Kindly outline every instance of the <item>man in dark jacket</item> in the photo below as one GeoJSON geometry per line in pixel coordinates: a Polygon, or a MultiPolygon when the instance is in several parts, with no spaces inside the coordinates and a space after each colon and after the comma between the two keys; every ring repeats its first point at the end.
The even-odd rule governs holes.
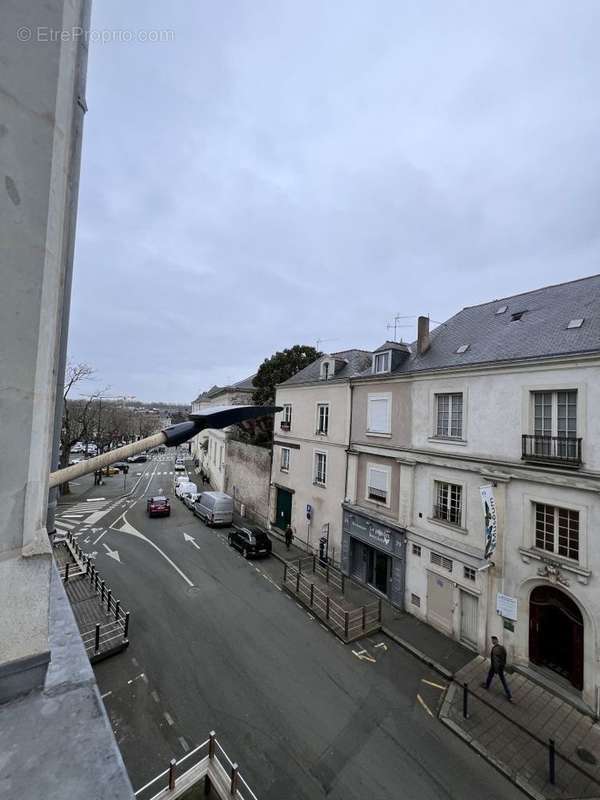
{"type": "Polygon", "coordinates": [[[490,656],[490,667],[486,681],[482,686],[488,690],[494,675],[498,675],[501,681],[508,700],[511,701],[512,697],[504,672],[507,659],[507,653],[505,648],[500,644],[496,636],[491,636],[492,646],[490,656]]]}

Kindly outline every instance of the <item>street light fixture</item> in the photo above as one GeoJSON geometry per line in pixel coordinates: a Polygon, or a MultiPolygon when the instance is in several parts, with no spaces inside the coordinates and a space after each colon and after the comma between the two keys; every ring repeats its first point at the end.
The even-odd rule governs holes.
{"type": "Polygon", "coordinates": [[[271,415],[283,409],[277,406],[250,406],[215,406],[197,414],[190,414],[187,421],[170,426],[157,433],[121,447],[114,449],[50,474],[49,488],[51,488],[108,466],[115,462],[120,461],[140,453],[145,450],[163,445],[174,447],[187,441],[205,429],[220,429],[249,420],[271,415]]]}

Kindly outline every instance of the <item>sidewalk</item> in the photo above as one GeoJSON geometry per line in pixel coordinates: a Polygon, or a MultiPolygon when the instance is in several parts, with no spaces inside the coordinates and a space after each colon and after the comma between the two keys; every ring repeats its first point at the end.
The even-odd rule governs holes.
{"type": "Polygon", "coordinates": [[[513,702],[509,703],[505,697],[499,679],[495,679],[488,691],[482,688],[489,666],[489,660],[478,656],[455,675],[456,682],[450,686],[440,712],[440,719],[471,746],[535,798],[600,798],[600,727],[592,719],[552,693],[517,672],[507,677],[513,696],[513,702]],[[548,739],[554,739],[556,746],[556,784],[549,783],[549,764],[548,739]],[[463,718],[463,694],[462,685],[465,681],[469,686],[468,719],[463,718]]]}

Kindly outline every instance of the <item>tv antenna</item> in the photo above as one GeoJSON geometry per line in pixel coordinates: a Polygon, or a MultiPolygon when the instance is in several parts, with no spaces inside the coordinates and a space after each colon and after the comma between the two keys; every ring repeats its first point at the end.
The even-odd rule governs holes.
{"type": "Polygon", "coordinates": [[[412,326],[407,323],[401,323],[400,320],[414,319],[414,316],[405,315],[401,315],[398,313],[393,316],[393,322],[386,325],[387,330],[393,330],[393,341],[396,342],[397,340],[397,330],[400,328],[408,328],[412,326]]]}
{"type": "Polygon", "coordinates": [[[320,351],[320,345],[325,342],[338,341],[338,339],[336,338],[328,338],[324,339],[319,337],[316,341],[316,349],[320,351]]]}

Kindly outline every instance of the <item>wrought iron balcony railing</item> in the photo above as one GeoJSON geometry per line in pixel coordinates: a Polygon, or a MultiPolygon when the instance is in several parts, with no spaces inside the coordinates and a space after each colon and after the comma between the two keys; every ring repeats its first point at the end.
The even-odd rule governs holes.
{"type": "Polygon", "coordinates": [[[582,438],[561,436],[529,435],[523,434],[522,439],[522,460],[536,461],[565,466],[579,466],[582,461],[582,438]]]}
{"type": "Polygon", "coordinates": [[[281,430],[286,431],[290,431],[291,427],[291,422],[286,420],[281,420],[280,424],[281,430]]]}

